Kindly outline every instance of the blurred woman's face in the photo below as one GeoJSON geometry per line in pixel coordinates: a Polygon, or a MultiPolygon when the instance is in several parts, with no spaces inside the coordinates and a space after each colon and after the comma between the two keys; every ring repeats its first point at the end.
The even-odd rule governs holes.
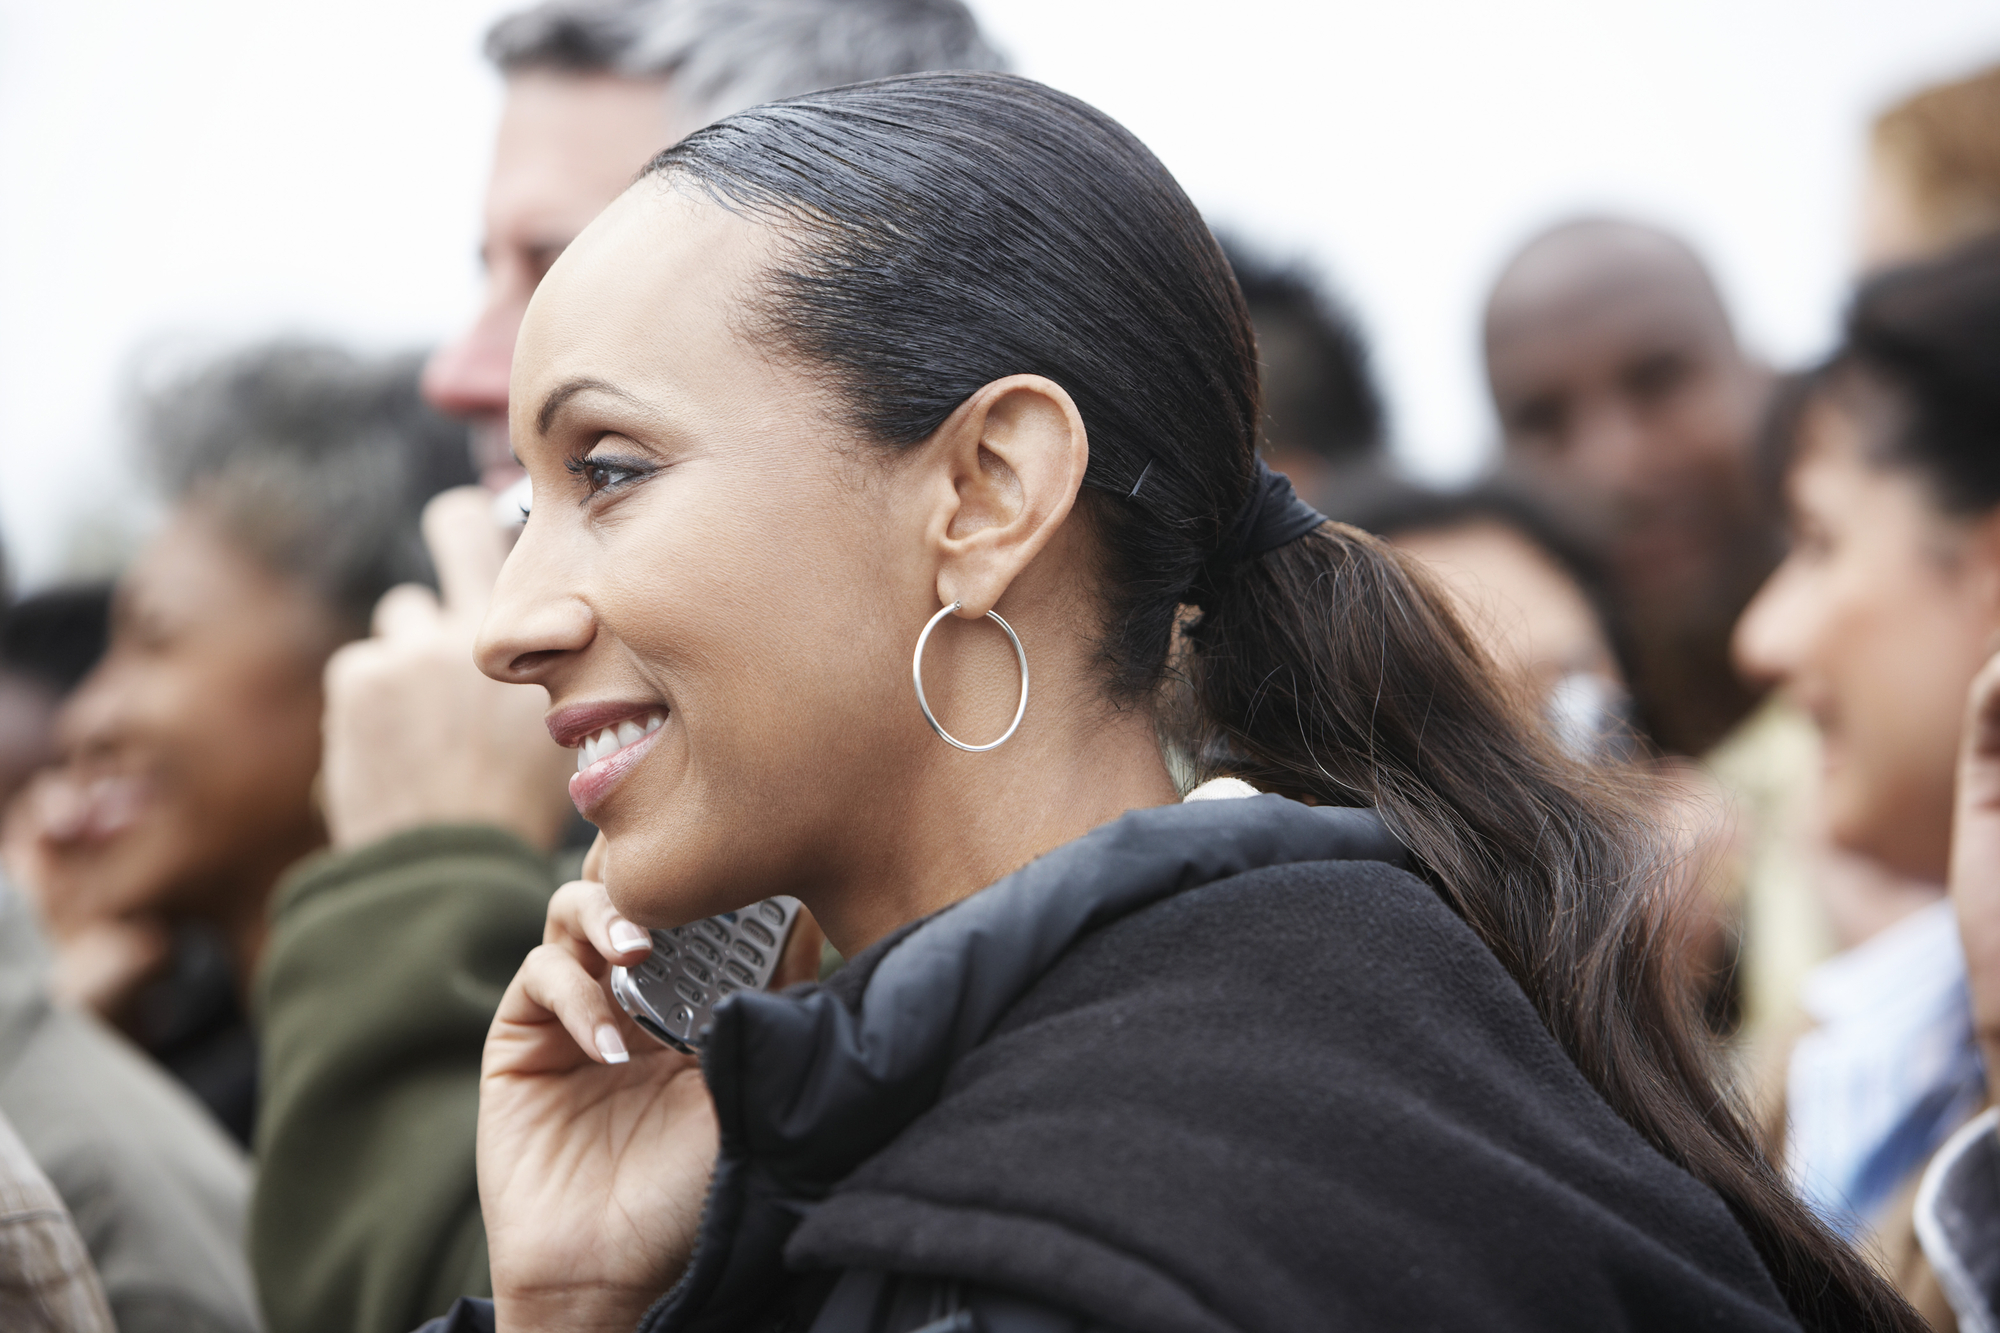
{"type": "Polygon", "coordinates": [[[87,897],[94,911],[225,915],[264,893],[287,865],[324,839],[310,796],[319,763],[322,667],[339,636],[320,600],[241,553],[196,507],[183,507],[133,564],[116,592],[109,652],[67,704],[58,727],[69,764],[41,790],[44,832],[55,852],[45,893],[52,914],[62,912],[64,898],[87,897]]]}
{"type": "Polygon", "coordinates": [[[1786,481],[1792,534],[1789,554],[1745,612],[1734,637],[1737,659],[1749,674],[1778,681],[1812,714],[1824,738],[1826,814],[1834,841],[1908,875],[1941,882],[1947,864],[1956,751],[1966,693],[1994,635],[2000,563],[1983,527],[1942,513],[1919,474],[1870,460],[1866,432],[1872,427],[1845,400],[1820,398],[1802,422],[1800,454],[1786,481]]]}
{"type": "MultiPolygon", "coordinates": [[[[898,841],[869,823],[893,821],[921,756],[941,751],[910,697],[910,654],[917,632],[939,603],[921,529],[938,506],[910,493],[918,474],[838,425],[834,403],[807,377],[747,343],[740,322],[769,256],[764,230],[715,206],[643,184],[614,204],[558,262],[531,302],[515,357],[511,395],[513,444],[533,483],[532,514],[503,571],[479,641],[480,665],[493,676],[545,685],[556,742],[582,750],[571,796],[609,841],[607,885],[621,912],[649,926],[681,923],[777,893],[809,893],[826,867],[893,863],[898,841]]],[[[1010,716],[1017,682],[1011,649],[991,623],[947,622],[926,653],[926,678],[944,692],[940,716],[966,736],[997,735],[1010,716]]]]}
{"type": "Polygon", "coordinates": [[[1616,682],[1621,677],[1604,631],[1586,593],[1570,575],[1528,537],[1496,519],[1477,519],[1452,526],[1419,529],[1392,534],[1394,544],[1420,557],[1440,579],[1464,624],[1502,671],[1525,687],[1537,704],[1544,703],[1564,678],[1582,672],[1616,682]]]}

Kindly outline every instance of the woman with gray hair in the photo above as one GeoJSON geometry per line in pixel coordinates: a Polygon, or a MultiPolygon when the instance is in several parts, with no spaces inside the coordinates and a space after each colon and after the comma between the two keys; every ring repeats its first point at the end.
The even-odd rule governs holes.
{"type": "Polygon", "coordinates": [[[39,903],[56,945],[55,990],[115,1021],[184,1081],[238,1140],[248,1145],[255,1105],[255,1044],[245,1017],[247,989],[264,937],[267,898],[284,869],[325,842],[313,788],[320,761],[321,671],[334,648],[366,632],[372,606],[390,586],[431,577],[418,526],[424,500],[471,474],[464,429],[425,409],[417,393],[418,358],[363,359],[329,346],[286,341],[224,358],[152,397],[143,415],[144,448],[172,505],[166,521],[118,584],[107,654],[66,704],[58,726],[62,763],[40,777],[14,811],[7,836],[9,869],[39,903]]]}

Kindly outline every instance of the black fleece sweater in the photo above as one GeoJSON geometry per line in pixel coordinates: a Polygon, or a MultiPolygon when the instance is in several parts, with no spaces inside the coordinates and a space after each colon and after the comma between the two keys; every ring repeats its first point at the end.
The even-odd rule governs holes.
{"type": "Polygon", "coordinates": [[[1125,1330],[1129,1333],[1288,1333],[1309,1329],[1784,1329],[1796,1326],[1753,1248],[1720,1199],[1641,1140],[1584,1081],[1496,959],[1426,885],[1393,866],[1403,855],[1370,812],[1311,808],[1270,796],[1162,808],[1127,815],[863,954],[825,986],[737,998],[719,1012],[704,1059],[721,1122],[721,1154],[693,1267],[641,1324],[648,1333],[1125,1330]]]}

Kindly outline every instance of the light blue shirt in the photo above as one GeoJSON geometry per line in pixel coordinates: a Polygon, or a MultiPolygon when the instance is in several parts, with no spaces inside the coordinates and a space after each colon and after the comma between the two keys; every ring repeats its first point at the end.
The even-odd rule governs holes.
{"type": "Polygon", "coordinates": [[[1846,1237],[1857,1237],[1909,1176],[1979,1107],[1984,1095],[1984,1068],[1974,1039],[1964,960],[1952,903],[1940,899],[1812,971],[1803,988],[1804,1009],[1817,1024],[1795,1046],[1788,1071],[1786,1165],[1795,1187],[1820,1217],[1846,1237]]]}

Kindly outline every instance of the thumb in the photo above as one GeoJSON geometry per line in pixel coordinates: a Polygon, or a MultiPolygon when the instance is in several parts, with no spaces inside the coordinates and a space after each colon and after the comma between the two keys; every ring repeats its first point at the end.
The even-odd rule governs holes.
{"type": "Polygon", "coordinates": [[[494,520],[492,496],[479,486],[464,486],[445,491],[429,500],[422,517],[423,534],[437,573],[443,603],[447,614],[475,626],[483,617],[506,553],[502,533],[494,520]]]}
{"type": "Polygon", "coordinates": [[[1961,803],[1976,805],[2000,802],[2000,654],[1995,654],[1976,675],[1969,691],[1961,751],[1961,803]]]}

